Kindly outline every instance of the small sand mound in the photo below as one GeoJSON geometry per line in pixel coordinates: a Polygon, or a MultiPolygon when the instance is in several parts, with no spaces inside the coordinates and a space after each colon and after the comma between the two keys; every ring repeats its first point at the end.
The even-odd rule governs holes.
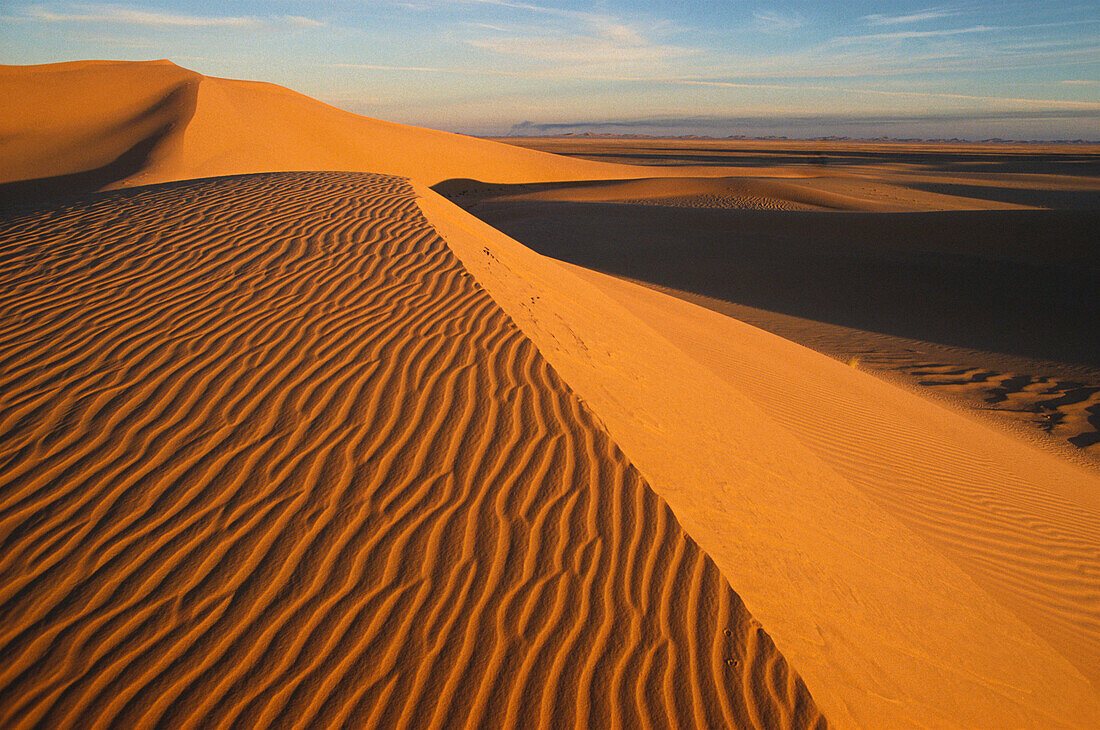
{"type": "Polygon", "coordinates": [[[289,173],[203,180],[109,194],[7,217],[0,240],[0,507],[0,724],[6,727],[438,726],[825,727],[808,692],[720,574],[539,352],[467,272],[419,212],[411,186],[399,178],[346,173],[289,173]]]}
{"type": "Polygon", "coordinates": [[[650,199],[629,199],[617,202],[635,205],[655,205],[686,208],[708,208],[750,210],[817,210],[812,206],[783,199],[747,194],[728,194],[716,193],[711,194],[680,196],[650,199]]]}

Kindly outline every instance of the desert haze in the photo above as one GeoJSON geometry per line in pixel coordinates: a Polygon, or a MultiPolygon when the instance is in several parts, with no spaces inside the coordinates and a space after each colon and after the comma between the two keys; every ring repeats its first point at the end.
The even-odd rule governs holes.
{"type": "Polygon", "coordinates": [[[168,62],[83,62],[0,67],[0,726],[9,727],[449,727],[1100,728],[1100,146],[570,137],[480,139],[361,117],[272,84],[207,77],[168,62]]]}

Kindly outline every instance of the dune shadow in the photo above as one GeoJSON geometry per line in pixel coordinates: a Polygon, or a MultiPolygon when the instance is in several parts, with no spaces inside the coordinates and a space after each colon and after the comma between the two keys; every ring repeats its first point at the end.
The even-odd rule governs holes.
{"type": "Polygon", "coordinates": [[[64,197],[77,196],[100,190],[110,184],[126,178],[140,171],[161,139],[169,130],[165,128],[137,143],[108,164],[89,170],[68,174],[24,180],[0,184],[0,205],[13,206],[53,200],[64,197]]]}
{"type": "Polygon", "coordinates": [[[1100,212],[1065,210],[956,211],[927,213],[867,213],[689,209],[625,204],[531,201],[487,201],[470,205],[470,212],[539,253],[603,272],[757,308],[848,327],[949,345],[1090,366],[1100,366],[1100,254],[1093,242],[1100,225],[1100,212]]]}
{"type": "Polygon", "coordinates": [[[1005,187],[951,183],[905,182],[906,186],[920,190],[939,194],[1051,209],[1100,210],[1100,190],[1066,190],[1005,187]]]}
{"type": "Polygon", "coordinates": [[[169,90],[155,102],[131,116],[104,130],[104,134],[125,133],[132,129],[140,130],[138,139],[114,159],[100,166],[75,172],[9,182],[0,184],[0,207],[9,207],[53,201],[73,196],[78,196],[97,191],[134,175],[146,168],[152,155],[189,121],[194,112],[197,101],[196,86],[192,83],[183,83],[169,90]]]}

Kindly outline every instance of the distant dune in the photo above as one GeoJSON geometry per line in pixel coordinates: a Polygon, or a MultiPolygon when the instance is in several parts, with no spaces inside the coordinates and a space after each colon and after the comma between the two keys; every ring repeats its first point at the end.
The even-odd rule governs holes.
{"type": "Polygon", "coordinates": [[[273,84],[206,77],[165,61],[138,63],[89,61],[24,67],[0,66],[0,96],[20,101],[0,107],[0,184],[21,181],[36,194],[49,189],[89,190],[258,171],[319,170],[363,171],[409,177],[431,184],[463,176],[500,182],[604,178],[623,173],[624,166],[576,160],[454,134],[380,121],[349,113],[273,84]]]}
{"type": "MultiPolygon", "coordinates": [[[[1095,727],[1100,725],[1100,471],[727,315],[689,289],[676,296],[542,256],[448,201],[509,215],[568,252],[620,256],[647,271],[678,271],[690,285],[737,259],[701,258],[692,246],[654,247],[677,233],[649,223],[706,219],[784,246],[823,215],[839,215],[865,233],[916,211],[1055,216],[1022,199],[858,174],[831,177],[798,165],[642,167],[579,159],[358,117],[272,85],[204,77],[169,63],[83,62],[1,70],[0,157],[0,647],[0,725],[18,727],[380,727],[809,727],[1095,727]],[[591,218],[543,216],[549,210],[591,211],[591,218]]],[[[893,263],[952,251],[942,230],[919,252],[865,245],[893,263]]],[[[1064,178],[1057,199],[1082,202],[1081,182],[1064,178]]],[[[1031,256],[1023,238],[1009,246],[1013,256],[1031,256]]]]}

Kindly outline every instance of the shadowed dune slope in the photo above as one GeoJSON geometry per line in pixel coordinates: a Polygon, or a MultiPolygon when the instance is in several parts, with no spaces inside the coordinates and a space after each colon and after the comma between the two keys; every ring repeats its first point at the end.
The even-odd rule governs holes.
{"type": "Polygon", "coordinates": [[[112,193],[6,216],[0,237],[0,651],[0,724],[6,727],[384,726],[556,726],[825,727],[808,692],[720,574],[534,346],[468,273],[419,212],[411,186],[399,178],[348,173],[284,173],[204,180],[112,193]]]}
{"type": "Polygon", "coordinates": [[[770,311],[863,330],[1026,357],[1100,366],[1100,353],[1094,333],[1100,330],[1100,256],[1094,242],[1100,211],[965,211],[910,213],[876,213],[690,209],[605,203],[528,200],[491,201],[470,205],[470,210],[490,225],[543,254],[609,273],[770,311]]]}
{"type": "Polygon", "coordinates": [[[0,192],[28,197],[45,194],[78,192],[97,189],[142,172],[174,150],[194,110],[200,75],[167,63],[149,64],[140,63],[110,64],[87,61],[31,67],[0,66],[0,94],[6,101],[0,108],[0,185],[0,192]]]}
{"type": "Polygon", "coordinates": [[[166,61],[142,62],[83,61],[35,66],[0,66],[0,98],[7,100],[0,112],[0,185],[0,193],[25,199],[57,192],[77,192],[219,175],[298,170],[348,170],[406,176],[428,184],[466,176],[499,183],[642,176],[641,168],[573,159],[476,138],[377,120],[347,112],[273,84],[206,77],[166,61]]]}

